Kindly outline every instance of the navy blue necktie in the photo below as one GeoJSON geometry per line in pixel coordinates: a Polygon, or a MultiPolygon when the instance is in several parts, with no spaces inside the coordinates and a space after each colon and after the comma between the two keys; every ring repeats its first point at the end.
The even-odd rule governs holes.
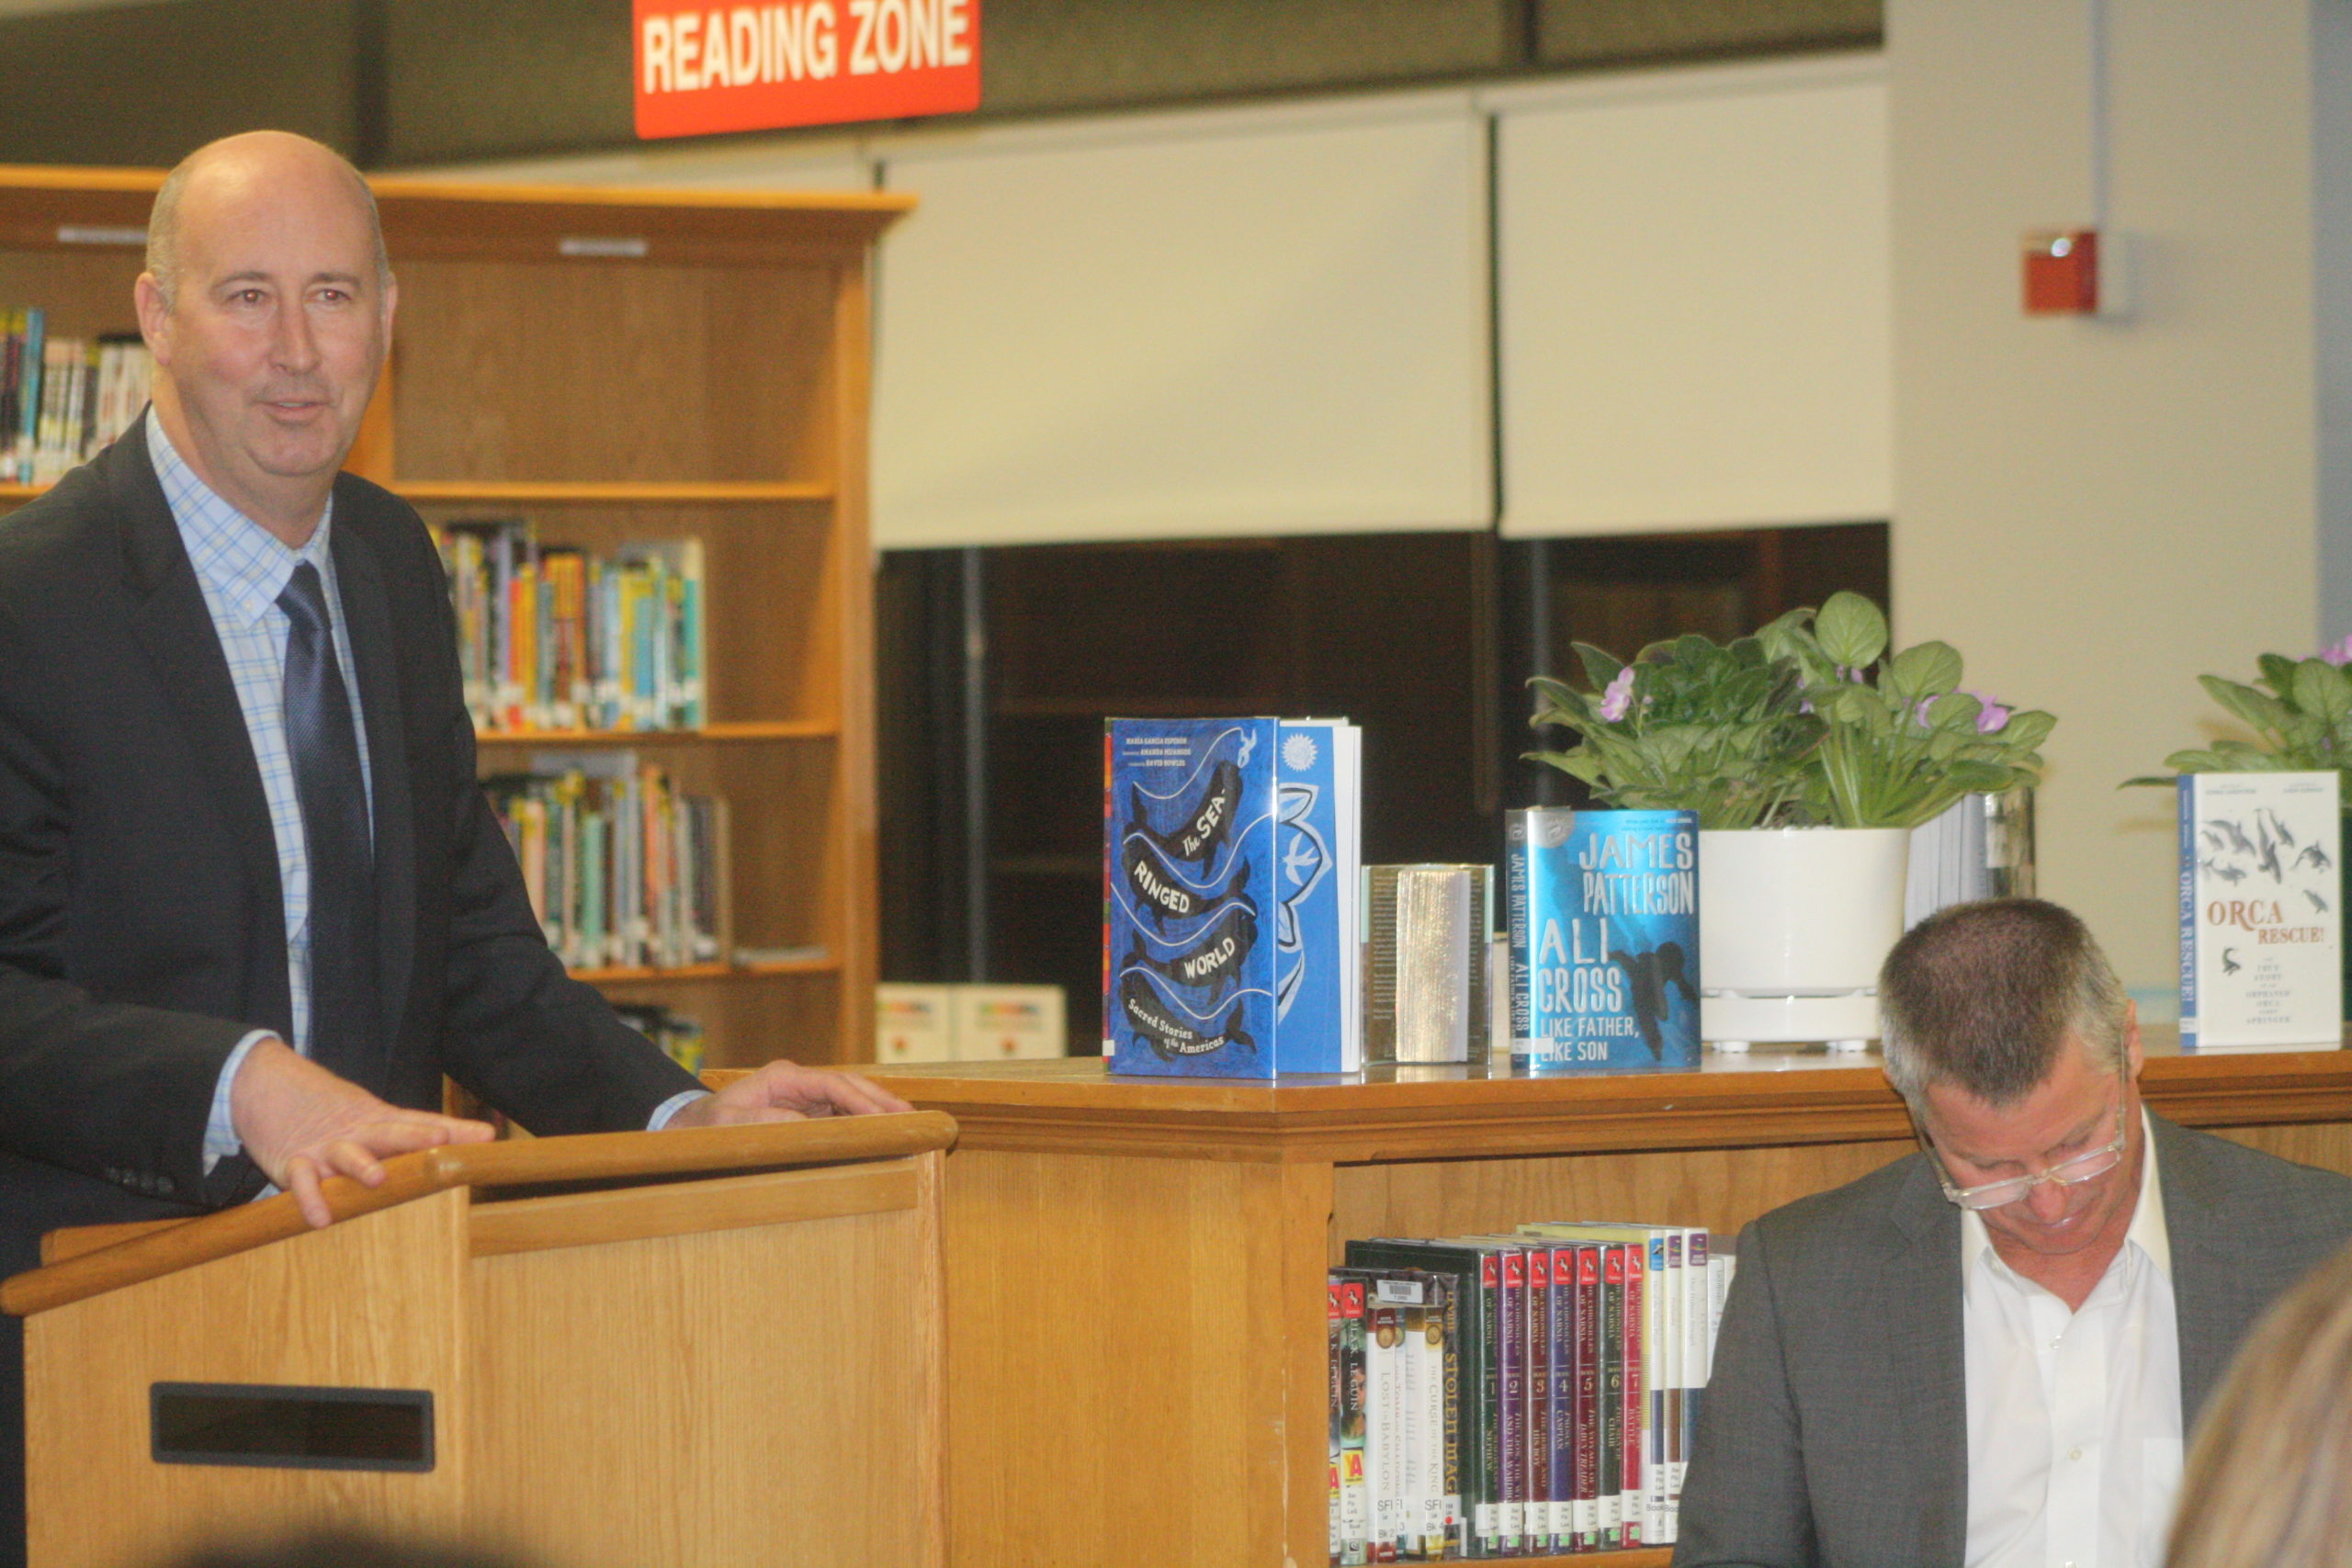
{"type": "Polygon", "coordinates": [[[355,727],[317,568],[303,561],[276,602],[290,621],[284,670],[283,716],[303,821],[308,861],[311,996],[309,1055],[340,1076],[379,1090],[383,1058],[376,976],[377,942],[371,836],[355,727]]]}

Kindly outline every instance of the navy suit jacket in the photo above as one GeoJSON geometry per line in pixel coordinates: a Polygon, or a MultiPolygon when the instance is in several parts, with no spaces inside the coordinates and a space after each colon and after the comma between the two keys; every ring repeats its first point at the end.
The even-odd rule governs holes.
{"type": "MultiPolygon", "coordinates": [[[[251,1029],[291,1026],[283,909],[276,848],[259,774],[219,638],[146,450],[143,420],[92,463],[0,524],[0,1232],[33,1224],[240,1202],[264,1183],[249,1160],[225,1160],[208,1178],[200,1154],[215,1081],[229,1052],[251,1029]]],[[[437,1109],[445,1072],[540,1134],[642,1127],[659,1103],[695,1083],[560,969],[534,919],[515,861],[476,782],[473,732],[462,695],[446,584],[428,535],[410,506],[348,474],[335,480],[331,545],[368,731],[378,868],[385,1059],[359,1078],[395,1104],[437,1109]]]]}

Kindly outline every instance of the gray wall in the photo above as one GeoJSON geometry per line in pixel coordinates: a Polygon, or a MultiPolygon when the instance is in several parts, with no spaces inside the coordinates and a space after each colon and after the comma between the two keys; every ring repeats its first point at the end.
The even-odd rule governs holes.
{"type": "MultiPolygon", "coordinates": [[[[0,19],[0,100],[41,108],[0,119],[0,163],[169,164],[195,144],[234,130],[270,124],[318,136],[371,167],[421,165],[624,146],[633,142],[628,82],[630,0],[176,0],[0,19]]],[[[1881,34],[1881,0],[984,0],[984,118],[1023,117],[1874,44],[1881,34]]]]}
{"type": "Polygon", "coordinates": [[[169,164],[196,144],[238,130],[267,124],[303,132],[350,152],[358,150],[360,103],[357,17],[364,0],[181,0],[154,4],[22,16],[0,21],[0,101],[12,107],[0,119],[0,163],[109,165],[169,164]]]}

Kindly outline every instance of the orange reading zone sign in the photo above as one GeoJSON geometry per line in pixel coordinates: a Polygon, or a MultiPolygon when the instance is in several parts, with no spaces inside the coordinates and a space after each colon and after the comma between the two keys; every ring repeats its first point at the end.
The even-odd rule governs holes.
{"type": "Polygon", "coordinates": [[[677,0],[634,0],[635,127],[643,139],[941,114],[975,109],[979,102],[979,0],[790,0],[786,3],[713,6],[679,4],[677,0]]]}

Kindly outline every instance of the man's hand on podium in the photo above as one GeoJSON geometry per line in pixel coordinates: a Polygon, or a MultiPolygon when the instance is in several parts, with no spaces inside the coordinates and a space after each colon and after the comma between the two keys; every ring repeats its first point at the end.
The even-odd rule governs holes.
{"type": "Polygon", "coordinates": [[[248,1052],[231,1087],[231,1116],[244,1150],[278,1188],[293,1195],[304,1218],[314,1227],[327,1226],[334,1218],[320,1190],[325,1176],[343,1175],[372,1188],[386,1179],[380,1158],[447,1144],[488,1141],[495,1133],[485,1123],[396,1107],[320,1066],[274,1037],[259,1040],[248,1052]]]}
{"type": "Polygon", "coordinates": [[[681,1107],[668,1123],[671,1128],[798,1120],[808,1117],[908,1111],[913,1107],[863,1076],[840,1070],[810,1068],[786,1060],[775,1060],[709,1095],[681,1107]]]}

